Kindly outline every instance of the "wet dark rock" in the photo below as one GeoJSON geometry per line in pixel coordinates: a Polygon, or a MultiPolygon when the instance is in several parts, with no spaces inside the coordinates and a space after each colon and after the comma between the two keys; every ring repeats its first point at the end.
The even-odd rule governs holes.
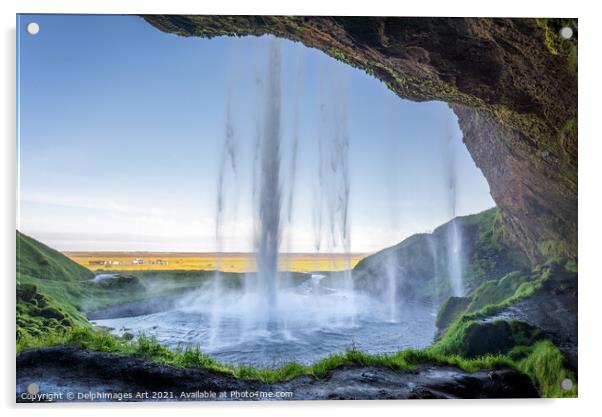
{"type": "Polygon", "coordinates": [[[540,329],[525,322],[514,320],[511,321],[501,320],[496,321],[480,322],[475,322],[467,329],[464,340],[465,346],[464,352],[457,352],[468,358],[474,358],[490,354],[504,354],[509,352],[513,348],[518,345],[523,345],[528,346],[543,338],[543,334],[540,329]]]}
{"type": "MultiPolygon", "coordinates": [[[[193,394],[197,392],[292,392],[292,396],[283,399],[400,399],[423,398],[514,398],[537,397],[538,393],[527,376],[510,369],[469,373],[453,367],[433,365],[422,365],[415,371],[399,371],[381,367],[346,366],[330,371],[325,378],[318,380],[305,376],[283,383],[273,384],[238,379],[223,373],[199,369],[184,369],[151,363],[141,359],[68,347],[55,347],[24,352],[17,357],[17,401],[26,402],[22,395],[31,383],[37,383],[41,393],[63,393],[63,402],[68,393],[100,392],[120,394],[131,393],[134,398],[126,398],[122,401],[141,401],[145,398],[135,398],[137,392],[172,392],[173,396],[154,400],[170,400],[205,399],[181,397],[182,393],[193,394]]],[[[237,397],[213,398],[214,399],[242,399],[237,397]]]]}
{"type": "Polygon", "coordinates": [[[30,383],[37,383],[41,392],[64,393],[84,393],[89,392],[122,393],[169,391],[180,392],[239,390],[256,390],[264,386],[259,383],[240,380],[225,374],[198,369],[184,369],[151,363],[142,359],[99,352],[93,352],[71,347],[56,347],[30,351],[20,354],[17,358],[17,402],[30,383]]]}
{"type": "Polygon", "coordinates": [[[537,393],[528,377],[509,369],[494,371],[495,379],[490,378],[489,372],[468,373],[452,367],[425,365],[420,367],[414,372],[400,371],[379,367],[358,368],[354,367],[342,367],[330,373],[325,379],[316,381],[310,378],[300,378],[281,385],[282,389],[294,391],[296,399],[413,399],[436,398],[514,398],[537,397],[537,393]]]}

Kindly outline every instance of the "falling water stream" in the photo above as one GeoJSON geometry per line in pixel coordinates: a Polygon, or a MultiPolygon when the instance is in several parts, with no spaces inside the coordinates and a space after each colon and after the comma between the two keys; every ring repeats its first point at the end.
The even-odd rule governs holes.
{"type": "Polygon", "coordinates": [[[447,190],[449,217],[453,219],[447,232],[447,252],[448,260],[447,260],[450,285],[453,296],[460,296],[464,295],[464,287],[462,271],[463,267],[462,262],[462,237],[461,228],[459,224],[459,219],[456,218],[457,212],[457,170],[455,152],[453,145],[453,136],[449,133],[446,139],[447,150],[446,154],[447,170],[447,179],[448,183],[447,190]]]}
{"type": "MultiPolygon", "coordinates": [[[[292,360],[308,363],[351,347],[374,353],[392,352],[408,347],[423,347],[430,344],[435,333],[433,308],[404,298],[400,292],[403,287],[404,271],[392,250],[384,261],[384,291],[378,298],[356,289],[352,273],[350,213],[351,185],[346,87],[337,71],[323,71],[318,96],[319,116],[317,134],[313,137],[303,137],[299,130],[301,85],[303,62],[299,63],[292,98],[292,129],[286,130],[283,122],[286,105],[284,101],[282,41],[271,37],[267,43],[267,59],[255,78],[259,99],[255,111],[255,137],[242,138],[233,105],[236,88],[230,88],[226,102],[222,150],[218,165],[215,225],[215,241],[218,257],[215,276],[199,290],[182,297],[173,310],[141,316],[98,321],[120,333],[135,331],[156,336],[159,341],[173,347],[183,345],[198,346],[221,361],[268,366],[292,360]],[[303,274],[282,270],[279,254],[283,247],[290,251],[292,230],[300,142],[316,146],[315,177],[307,195],[313,196],[308,215],[313,225],[313,246],[317,254],[339,253],[347,258],[344,270],[331,274],[318,270],[303,274]],[[220,254],[225,250],[226,217],[236,211],[231,199],[249,180],[251,207],[255,221],[253,227],[256,270],[245,273],[242,286],[233,286],[227,273],[221,272],[220,254]],[[253,142],[253,152],[241,151],[241,142],[253,142]],[[250,172],[243,172],[245,154],[250,156],[250,172]]],[[[446,252],[437,248],[432,237],[429,242],[437,284],[443,275],[438,266],[440,258],[447,256],[449,284],[454,295],[463,295],[461,229],[455,220],[448,229],[446,252]]],[[[446,146],[446,187],[449,216],[455,218],[457,185],[456,164],[450,137],[446,146]]]]}
{"type": "Polygon", "coordinates": [[[273,39],[270,46],[267,82],[265,97],[265,119],[263,133],[260,144],[260,165],[259,228],[260,232],[257,256],[257,272],[262,300],[260,304],[264,312],[265,321],[270,328],[277,329],[276,317],[278,305],[278,255],[280,243],[281,231],[280,148],[281,135],[280,120],[282,94],[281,93],[281,53],[279,40],[273,39]]]}

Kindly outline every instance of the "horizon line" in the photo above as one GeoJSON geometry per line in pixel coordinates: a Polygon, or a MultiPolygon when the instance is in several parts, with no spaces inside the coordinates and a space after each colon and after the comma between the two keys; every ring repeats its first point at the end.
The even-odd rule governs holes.
{"type": "MultiPolygon", "coordinates": [[[[128,250],[124,251],[116,250],[68,250],[64,251],[60,250],[59,252],[66,254],[89,254],[93,253],[98,254],[174,254],[184,254],[215,255],[219,254],[222,255],[256,255],[257,252],[242,252],[238,251],[232,252],[193,251],[156,251],[134,250],[128,250]]],[[[366,255],[374,252],[353,252],[349,253],[333,252],[279,252],[279,255],[334,255],[345,256],[366,255]]]]}

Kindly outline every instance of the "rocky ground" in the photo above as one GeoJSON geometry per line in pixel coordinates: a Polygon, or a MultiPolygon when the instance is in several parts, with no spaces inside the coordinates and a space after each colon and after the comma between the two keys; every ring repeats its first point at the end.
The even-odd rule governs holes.
{"type": "Polygon", "coordinates": [[[272,384],[238,379],[222,373],[199,369],[184,369],[156,364],[140,359],[68,347],[55,347],[24,352],[17,357],[17,402],[48,401],[47,393],[54,393],[53,401],[91,401],[90,393],[104,395],[94,399],[104,401],[150,401],[205,400],[262,400],[383,399],[453,398],[514,398],[537,397],[538,393],[527,376],[510,369],[502,369],[492,372],[481,372],[469,373],[453,367],[433,365],[423,365],[415,371],[398,371],[381,367],[342,367],[330,372],[324,379],[316,380],[310,377],[300,377],[284,383],[272,384]],[[40,390],[34,398],[26,392],[36,392],[36,387],[40,390]]]}

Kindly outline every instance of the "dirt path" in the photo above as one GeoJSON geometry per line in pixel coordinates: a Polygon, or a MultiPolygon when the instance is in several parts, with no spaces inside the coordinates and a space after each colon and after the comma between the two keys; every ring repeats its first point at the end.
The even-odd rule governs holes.
{"type": "Polygon", "coordinates": [[[414,372],[398,371],[380,367],[343,367],[330,372],[326,378],[318,380],[308,377],[300,377],[288,382],[270,385],[255,381],[246,381],[216,372],[197,369],[183,369],[151,363],[140,359],[65,347],[56,347],[25,352],[17,357],[17,387],[16,394],[18,402],[58,401],[153,401],[204,400],[271,400],[368,399],[445,398],[503,398],[538,397],[537,392],[528,377],[509,369],[503,369],[492,372],[467,373],[456,368],[431,365],[422,366],[414,372]],[[39,390],[36,396],[27,393],[36,390],[31,384],[36,384],[39,390]]]}

